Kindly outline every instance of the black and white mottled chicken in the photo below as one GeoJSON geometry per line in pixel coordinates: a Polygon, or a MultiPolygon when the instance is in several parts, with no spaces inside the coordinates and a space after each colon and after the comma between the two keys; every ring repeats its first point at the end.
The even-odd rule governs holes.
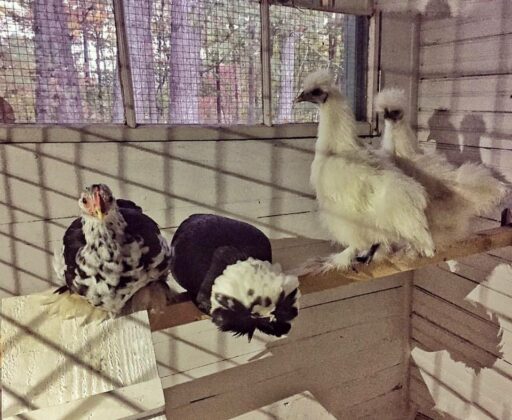
{"type": "Polygon", "coordinates": [[[221,331],[230,331],[240,336],[247,335],[251,339],[256,329],[270,335],[279,336],[288,333],[291,327],[291,322],[298,314],[299,286],[297,276],[285,275],[277,264],[272,265],[272,254],[270,241],[260,230],[247,223],[220,216],[209,214],[194,214],[180,224],[171,242],[172,256],[171,270],[176,281],[187,290],[198,307],[207,314],[211,315],[213,321],[221,331]]]}
{"type": "Polygon", "coordinates": [[[359,258],[368,262],[376,251],[383,257],[395,245],[405,246],[417,255],[432,256],[436,250],[429,231],[425,210],[427,205],[426,191],[418,182],[406,175],[385,158],[367,148],[357,136],[355,119],[349,104],[335,85],[331,76],[327,71],[321,70],[311,74],[305,79],[303,89],[296,101],[308,101],[318,105],[320,117],[314,159],[311,169],[311,182],[316,192],[320,219],[334,241],[346,247],[341,253],[332,255],[309,271],[324,271],[332,269],[345,269],[351,266],[359,253],[365,253],[359,258]]]}
{"type": "Polygon", "coordinates": [[[406,118],[405,111],[405,95],[402,89],[387,88],[378,94],[376,100],[377,110],[383,113],[385,123],[382,138],[381,150],[391,157],[396,165],[406,174],[421,183],[427,192],[428,200],[426,211],[430,229],[436,247],[441,248],[452,242],[467,236],[470,232],[472,219],[476,216],[484,215],[497,207],[507,194],[507,185],[494,177],[489,169],[480,163],[466,162],[459,166],[452,164],[438,151],[426,153],[420,148],[417,138],[406,118]]]}
{"type": "MultiPolygon", "coordinates": [[[[79,296],[94,308],[100,309],[111,315],[118,314],[129,299],[140,289],[152,282],[157,281],[165,283],[170,270],[170,246],[160,232],[158,225],[149,217],[143,213],[141,208],[129,200],[115,199],[109,187],[103,184],[94,184],[82,192],[78,202],[82,215],[74,220],[65,233],[61,252],[55,254],[54,267],[59,279],[65,283],[56,293],[70,292],[72,296],[79,296]]],[[[63,311],[69,312],[68,316],[82,316],[79,299],[69,300],[63,311]]]]}

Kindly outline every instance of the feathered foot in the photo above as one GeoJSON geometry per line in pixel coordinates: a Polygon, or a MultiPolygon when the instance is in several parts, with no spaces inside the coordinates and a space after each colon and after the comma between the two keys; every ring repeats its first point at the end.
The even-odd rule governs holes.
{"type": "Polygon", "coordinates": [[[380,244],[376,243],[378,244],[373,244],[368,251],[364,254],[356,257],[357,262],[362,263],[366,265],[369,265],[372,261],[376,252],[379,248],[380,244]]]}
{"type": "Polygon", "coordinates": [[[328,257],[315,257],[309,259],[305,262],[299,266],[292,269],[286,270],[286,274],[290,275],[294,275],[299,277],[311,274],[317,274],[320,272],[321,268],[326,261],[328,257]]]}
{"type": "Polygon", "coordinates": [[[350,268],[354,271],[357,271],[354,266],[355,258],[357,255],[357,249],[353,247],[349,247],[340,253],[333,254],[327,257],[326,261],[322,265],[320,269],[319,273],[323,274],[329,271],[335,270],[346,271],[350,268]]]}
{"type": "MultiPolygon", "coordinates": [[[[325,257],[315,257],[308,260],[298,267],[287,271],[287,274],[299,276],[324,274],[325,273],[332,270],[346,270],[350,268],[355,271],[357,271],[354,266],[355,258],[357,254],[357,250],[351,246],[339,253],[335,253],[325,257]]],[[[374,253],[378,249],[375,249],[374,253]]]]}

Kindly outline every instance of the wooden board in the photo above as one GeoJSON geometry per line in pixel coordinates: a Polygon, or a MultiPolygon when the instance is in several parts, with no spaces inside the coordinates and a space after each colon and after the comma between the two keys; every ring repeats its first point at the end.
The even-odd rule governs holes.
{"type": "MultiPolygon", "coordinates": [[[[418,127],[420,131],[432,131],[430,138],[445,143],[452,143],[440,134],[443,133],[457,132],[464,136],[469,136],[472,132],[481,136],[485,134],[490,137],[511,140],[510,132],[512,131],[512,120],[508,113],[477,113],[472,111],[466,112],[457,112],[445,111],[441,112],[423,111],[418,113],[418,127]]],[[[468,143],[464,142],[469,146],[479,146],[486,147],[486,145],[475,142],[468,143]]],[[[426,141],[427,137],[420,137],[420,133],[417,133],[421,141],[426,141]]]]}
{"type": "Polygon", "coordinates": [[[512,8],[509,0],[493,0],[487,1],[476,0],[472,1],[457,2],[463,9],[458,15],[454,9],[452,16],[434,19],[424,19],[421,26],[420,37],[422,46],[426,45],[447,43],[473,39],[478,39],[512,32],[512,8]]]}
{"type": "Polygon", "coordinates": [[[92,419],[104,419],[107,413],[112,418],[139,418],[162,411],[164,404],[161,382],[158,375],[147,314],[142,311],[125,317],[96,324],[81,325],[77,319],[67,320],[48,316],[41,303],[42,299],[40,294],[2,299],[1,309],[2,385],[2,418],[19,415],[35,419],[52,419],[77,418],[85,412],[92,419]]]}
{"type": "MultiPolygon", "coordinates": [[[[343,408],[347,408],[351,403],[337,396],[325,398],[316,391],[337,385],[341,386],[344,382],[348,388],[350,380],[366,378],[367,382],[376,371],[400,363],[401,357],[401,345],[400,340],[388,341],[378,344],[379,352],[375,352],[375,346],[354,352],[338,352],[333,349],[329,352],[322,353],[322,357],[312,357],[310,364],[283,374],[270,375],[267,379],[260,381],[251,376],[251,382],[240,383],[238,387],[230,391],[214,395],[210,398],[193,401],[182,406],[172,408],[167,404],[166,414],[172,418],[201,418],[207,413],[212,413],[212,418],[219,419],[228,418],[269,403],[295,393],[309,389],[318,396],[320,403],[336,416],[343,408]]],[[[166,401],[172,402],[172,387],[166,391],[166,401]]],[[[370,397],[378,397],[368,392],[370,397]]],[[[259,371],[253,368],[253,373],[259,371]]],[[[396,382],[390,389],[397,385],[396,382]]]]}
{"type": "Polygon", "coordinates": [[[487,76],[477,76],[458,78],[446,78],[428,79],[420,80],[418,106],[420,110],[427,110],[444,109],[452,111],[500,112],[506,112],[510,111],[511,103],[510,93],[512,86],[512,75],[491,75],[487,76]]]}
{"type": "Polygon", "coordinates": [[[436,44],[422,47],[420,51],[420,73],[422,78],[433,78],[441,76],[466,76],[487,75],[509,73],[512,71],[512,35],[508,34],[499,34],[494,36],[460,41],[450,43],[436,44]]]}
{"type": "MultiPolygon", "coordinates": [[[[414,270],[440,262],[458,258],[512,245],[512,226],[505,226],[475,233],[463,240],[454,243],[439,251],[431,258],[404,259],[397,256],[393,256],[382,262],[368,265],[358,264],[355,269],[347,272],[341,272],[333,271],[317,275],[307,275],[300,278],[300,288],[303,295],[309,294],[348,285],[352,283],[380,279],[396,274],[414,270]]],[[[167,328],[189,322],[197,321],[197,313],[192,302],[181,302],[179,308],[184,308],[190,305],[190,309],[185,310],[191,314],[188,320],[181,316],[175,316],[179,307],[172,305],[162,308],[162,312],[154,320],[150,319],[153,330],[167,328]]]]}
{"type": "Polygon", "coordinates": [[[308,390],[257,409],[239,416],[234,417],[233,420],[263,420],[267,419],[298,420],[305,420],[313,418],[320,420],[335,420],[335,417],[328,413],[328,412],[308,390]]]}
{"type": "Polygon", "coordinates": [[[502,418],[502,414],[510,411],[509,396],[512,391],[512,358],[511,289],[512,267],[501,257],[490,255],[479,255],[460,262],[458,273],[451,273],[444,268],[428,267],[415,273],[415,291],[413,295],[412,340],[415,348],[412,355],[420,370],[412,369],[411,378],[411,398],[420,408],[421,413],[429,412],[434,406],[456,418],[468,418],[473,415],[479,418],[502,418]]]}
{"type": "MultiPolygon", "coordinates": [[[[210,321],[201,321],[154,332],[153,337],[159,370],[165,390],[168,416],[190,418],[227,418],[244,413],[305,390],[311,391],[329,412],[339,418],[343,410],[351,410],[355,413],[367,413],[365,402],[384,395],[387,402],[405,397],[400,385],[403,378],[403,300],[402,285],[406,276],[400,275],[374,283],[353,284],[337,289],[304,296],[301,305],[301,315],[297,318],[291,333],[285,338],[271,337],[256,333],[250,344],[246,339],[237,339],[219,332],[210,321]],[[353,367],[345,367],[347,362],[358,359],[365,359],[353,367]],[[376,362],[366,361],[378,355],[376,362]]],[[[396,405],[393,412],[396,418],[400,418],[402,405],[396,405]]]]}
{"type": "MultiPolygon", "coordinates": [[[[286,338],[277,339],[257,332],[250,344],[246,339],[238,339],[218,331],[210,321],[201,321],[193,324],[180,326],[153,333],[153,338],[159,373],[165,388],[181,385],[184,395],[175,390],[173,394],[173,404],[178,404],[181,400],[200,399],[209,396],[213,388],[206,387],[199,392],[196,385],[182,386],[196,379],[217,373],[229,368],[242,366],[252,360],[260,366],[258,375],[274,375],[278,372],[286,372],[303,363],[306,350],[320,355],[328,353],[332,343],[336,346],[343,346],[346,350],[388,337],[400,336],[401,307],[392,303],[403,300],[401,287],[394,286],[392,289],[379,291],[304,308],[294,324],[291,334],[286,338]],[[276,363],[277,356],[287,360],[284,364],[276,363]],[[294,347],[303,349],[298,352],[294,347]],[[264,359],[271,356],[273,360],[264,359]],[[346,314],[340,318],[340,313],[346,314]]],[[[242,379],[244,375],[229,379],[224,378],[221,384],[215,386],[215,393],[228,388],[242,379]]]]}

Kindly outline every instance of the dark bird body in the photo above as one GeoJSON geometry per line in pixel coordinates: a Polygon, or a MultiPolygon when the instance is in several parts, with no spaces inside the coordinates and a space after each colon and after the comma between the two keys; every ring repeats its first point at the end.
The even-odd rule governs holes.
{"type": "Polygon", "coordinates": [[[246,223],[227,218],[209,214],[199,214],[191,216],[180,225],[171,242],[172,254],[171,270],[174,277],[181,286],[186,288],[192,298],[201,309],[209,314],[211,289],[216,278],[221,275],[227,266],[251,257],[258,260],[272,262],[271,244],[268,238],[258,229],[246,223]]]}
{"type": "Polygon", "coordinates": [[[169,272],[170,258],[170,249],[166,241],[161,235],[157,224],[142,212],[141,208],[131,201],[113,198],[108,187],[101,185],[93,185],[91,194],[83,192],[80,203],[84,214],[73,221],[66,231],[63,240],[62,254],[56,258],[55,268],[60,278],[65,281],[65,286],[61,287],[58,292],[70,291],[84,297],[92,305],[112,313],[118,313],[133,294],[152,281],[165,281],[169,272]],[[103,214],[99,220],[96,216],[96,210],[103,214]]]}
{"type": "Polygon", "coordinates": [[[283,275],[277,267],[271,265],[272,259],[271,245],[269,240],[260,230],[244,222],[209,214],[197,214],[191,216],[180,225],[171,241],[172,255],[171,271],[177,282],[188,291],[194,301],[202,311],[212,315],[213,321],[224,331],[232,331],[239,335],[248,334],[250,338],[256,328],[273,335],[282,335],[290,330],[290,321],[297,315],[298,281],[296,277],[283,275]]]}

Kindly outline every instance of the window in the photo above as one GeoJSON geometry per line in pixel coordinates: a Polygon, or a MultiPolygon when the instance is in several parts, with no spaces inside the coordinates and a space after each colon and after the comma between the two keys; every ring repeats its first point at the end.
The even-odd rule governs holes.
{"type": "Polygon", "coordinates": [[[1,103],[0,122],[33,123],[80,123],[85,121],[96,123],[110,122],[117,109],[122,113],[122,104],[114,98],[114,91],[118,83],[116,68],[117,49],[111,0],[63,0],[57,1],[35,0],[5,0],[0,3],[0,89],[1,103]]]}
{"type": "Polygon", "coordinates": [[[318,117],[315,108],[302,105],[293,108],[293,101],[306,74],[318,68],[330,68],[353,103],[358,117],[364,120],[364,103],[365,72],[360,69],[366,65],[367,18],[294,6],[295,2],[283,1],[264,2],[262,7],[259,0],[121,0],[124,18],[116,29],[113,0],[4,0],[0,5],[0,123],[48,123],[52,124],[103,123],[125,124],[127,112],[133,112],[136,124],[195,125],[258,125],[263,123],[266,106],[271,109],[270,122],[274,124],[312,122],[318,117]],[[127,55],[118,57],[118,36],[126,38],[127,55]],[[121,83],[119,75],[122,68],[129,68],[130,84],[121,83]],[[270,40],[270,57],[262,56],[262,39],[270,40]],[[134,99],[134,111],[123,104],[128,94],[134,99]],[[261,12],[266,6],[270,24],[266,26],[261,12]],[[267,57],[270,64],[268,74],[264,74],[264,62],[267,57]],[[270,104],[264,102],[266,87],[270,92],[270,104]]]}

